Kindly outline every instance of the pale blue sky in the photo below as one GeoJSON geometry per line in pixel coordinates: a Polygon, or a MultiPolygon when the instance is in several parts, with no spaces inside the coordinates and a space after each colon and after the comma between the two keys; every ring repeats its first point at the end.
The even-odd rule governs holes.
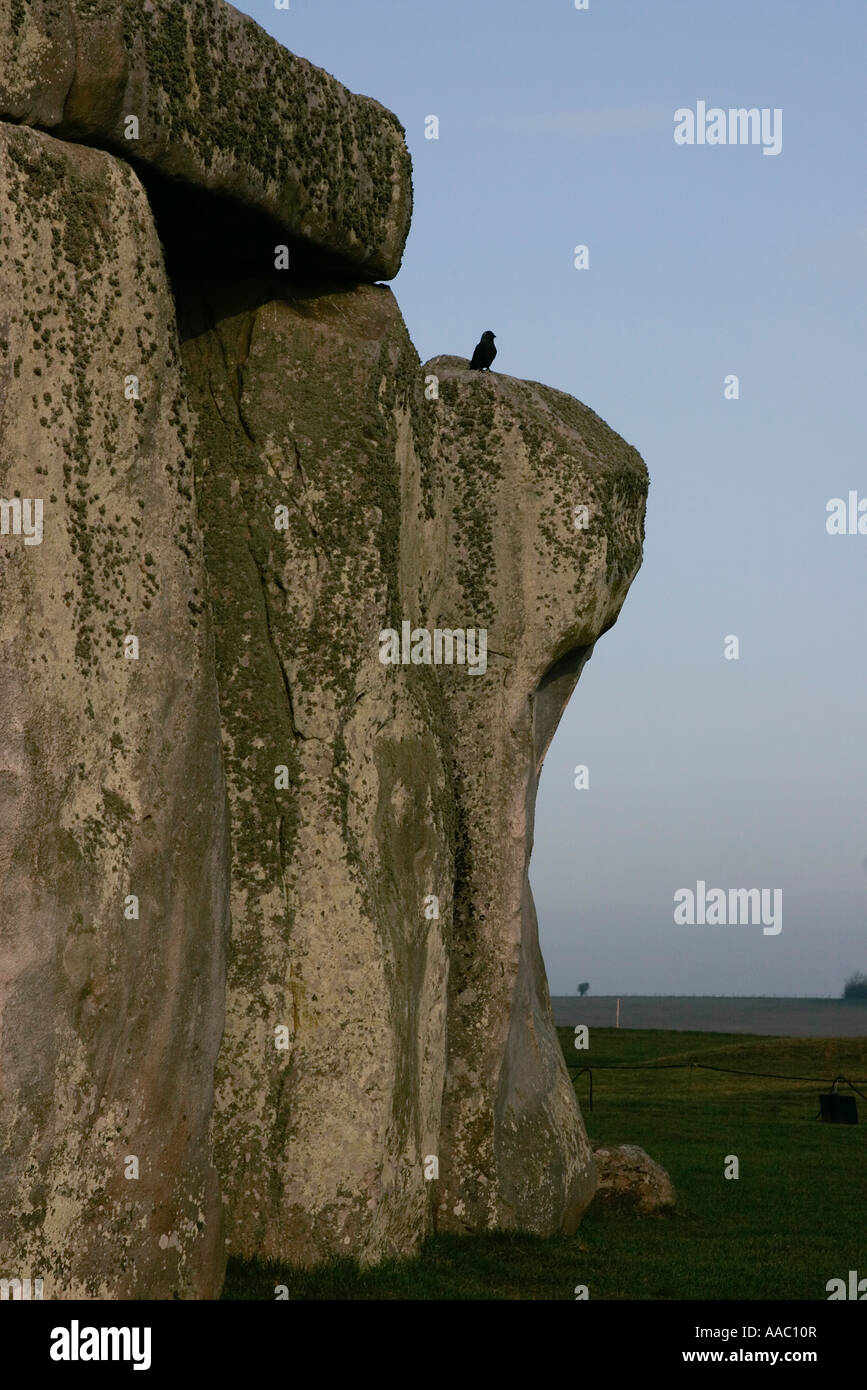
{"type": "Polygon", "coordinates": [[[415,211],[403,269],[392,284],[420,356],[469,353],[484,328],[497,332],[497,370],[557,386],[587,403],[642,453],[652,474],[645,561],[616,627],[600,642],[564,717],[543,769],[531,873],[552,993],[570,992],[584,978],[596,993],[837,994],[850,971],[867,968],[867,536],[828,537],[825,502],[854,488],[867,498],[863,415],[866,227],[863,75],[867,10],[863,0],[594,0],[580,13],[569,0],[291,0],[290,11],[276,11],[272,0],[239,4],[291,49],[394,110],[405,125],[414,163],[415,211]],[[700,100],[712,105],[783,108],[783,148],[775,158],[754,147],[677,147],[672,114],[700,100]],[[759,927],[675,927],[672,894],[700,879],[710,886],[783,889],[783,929],[766,938],[759,927]],[[740,375],[741,400],[723,400],[725,374],[740,375]],[[590,270],[573,270],[572,247],[590,246],[590,270]],[[575,764],[590,766],[590,790],[572,789],[575,764]],[[723,638],[740,636],[741,660],[723,660],[723,638]],[[424,117],[440,117],[440,140],[424,140],[424,117]]]}

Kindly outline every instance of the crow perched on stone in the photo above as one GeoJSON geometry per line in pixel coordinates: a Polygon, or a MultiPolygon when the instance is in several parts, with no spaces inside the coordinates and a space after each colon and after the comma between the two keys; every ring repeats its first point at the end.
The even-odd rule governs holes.
{"type": "Polygon", "coordinates": [[[494,344],[495,334],[487,330],[482,336],[480,341],[474,350],[470,364],[470,368],[478,370],[488,370],[498,352],[494,344]]]}

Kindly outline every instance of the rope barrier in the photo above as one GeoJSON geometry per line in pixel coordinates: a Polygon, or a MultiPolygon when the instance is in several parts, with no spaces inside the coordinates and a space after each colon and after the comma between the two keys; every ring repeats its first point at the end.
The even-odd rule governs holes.
{"type": "Polygon", "coordinates": [[[567,1066],[573,1086],[584,1073],[589,1074],[589,1110],[593,1110],[593,1071],[637,1071],[690,1070],[698,1069],[743,1076],[784,1081],[796,1081],[822,1085],[830,1084],[832,1091],[836,1091],[839,1082],[842,1082],[867,1102],[867,1095],[858,1089],[859,1085],[867,1085],[867,1079],[858,1079],[857,1083],[839,1073],[829,1084],[827,1077],[810,1077],[773,1073],[766,1073],[716,1066],[710,1064],[690,1061],[681,1063],[661,1064],[602,1064],[595,1067],[586,1065],[577,1070],[574,1076],[571,1075],[572,1068],[568,1062],[567,1066]]]}

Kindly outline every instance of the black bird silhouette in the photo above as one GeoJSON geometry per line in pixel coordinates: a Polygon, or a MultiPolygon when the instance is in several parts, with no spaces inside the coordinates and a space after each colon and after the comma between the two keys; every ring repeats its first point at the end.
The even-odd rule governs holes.
{"type": "Polygon", "coordinates": [[[475,348],[470,363],[470,368],[478,370],[485,370],[489,369],[498,352],[494,344],[495,334],[487,330],[482,336],[480,341],[475,348]]]}

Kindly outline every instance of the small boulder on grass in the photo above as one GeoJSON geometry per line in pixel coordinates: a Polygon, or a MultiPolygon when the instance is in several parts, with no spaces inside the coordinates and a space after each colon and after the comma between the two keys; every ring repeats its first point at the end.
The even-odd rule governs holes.
{"type": "Polygon", "coordinates": [[[594,1202],[611,1204],[631,1208],[643,1214],[649,1214],[672,1208],[676,1201],[676,1193],[668,1173],[638,1146],[629,1144],[615,1146],[592,1144],[598,1177],[598,1184],[594,1202]]]}

